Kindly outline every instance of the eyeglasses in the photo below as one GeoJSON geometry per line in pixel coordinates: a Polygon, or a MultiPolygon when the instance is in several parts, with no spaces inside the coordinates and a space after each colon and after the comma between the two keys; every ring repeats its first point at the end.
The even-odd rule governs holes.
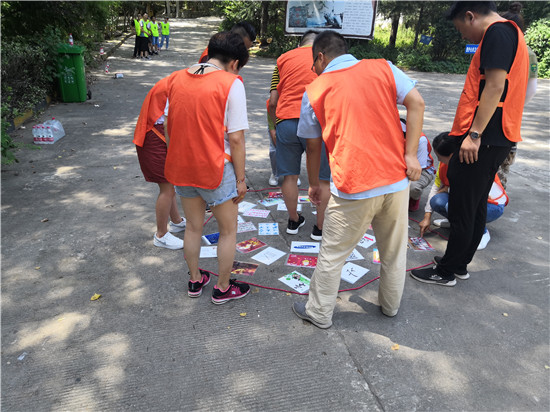
{"type": "MultiPolygon", "coordinates": [[[[319,55],[317,55],[314,60],[313,63],[312,67],[311,68],[312,71],[315,72],[315,64],[318,59],[319,55]]],[[[325,54],[325,52],[320,52],[321,54],[325,54]]]]}

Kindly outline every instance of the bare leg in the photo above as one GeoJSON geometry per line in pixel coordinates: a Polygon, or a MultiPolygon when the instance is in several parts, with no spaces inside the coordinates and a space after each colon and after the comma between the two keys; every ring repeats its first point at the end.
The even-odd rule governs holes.
{"type": "Polygon", "coordinates": [[[173,194],[172,203],[170,210],[170,218],[172,222],[177,224],[182,222],[184,220],[183,219],[179,211],[178,204],[177,205],[176,194],[174,190],[173,194]]]}
{"type": "Polygon", "coordinates": [[[218,261],[218,276],[217,288],[223,291],[229,287],[230,274],[235,256],[236,246],[237,219],[238,211],[238,205],[229,200],[222,204],[211,208],[214,216],[217,221],[220,234],[217,251],[218,261]]]}
{"type": "Polygon", "coordinates": [[[331,196],[330,189],[330,182],[325,180],[319,180],[322,192],[321,197],[321,202],[319,206],[317,206],[317,221],[316,226],[322,231],[325,214],[325,211],[329,200],[331,196]]]}
{"type": "Polygon", "coordinates": [[[297,211],[298,194],[299,192],[297,184],[298,175],[288,175],[284,176],[283,183],[281,187],[282,192],[284,201],[288,211],[289,217],[292,221],[298,221],[299,217],[297,211]]]}
{"type": "MultiPolygon", "coordinates": [[[[156,204],[157,237],[162,238],[167,232],[168,218],[172,215],[172,211],[173,203],[175,203],[175,195],[174,186],[170,183],[159,183],[159,193],[156,204]]],[[[177,210],[177,203],[176,208],[177,210]]]]}
{"type": "Polygon", "coordinates": [[[189,198],[185,198],[181,198],[185,215],[187,218],[187,224],[184,237],[184,257],[187,263],[192,281],[200,281],[202,277],[199,271],[198,265],[200,253],[201,239],[203,230],[205,211],[205,202],[201,197],[189,198]]]}

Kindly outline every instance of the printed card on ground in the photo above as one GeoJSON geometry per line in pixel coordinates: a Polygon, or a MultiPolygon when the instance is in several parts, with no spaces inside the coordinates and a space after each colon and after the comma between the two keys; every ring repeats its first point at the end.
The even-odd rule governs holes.
{"type": "Polygon", "coordinates": [[[300,273],[296,271],[294,271],[289,274],[282,277],[279,280],[288,286],[300,293],[305,293],[309,290],[310,284],[310,279],[300,273]]]}
{"type": "Polygon", "coordinates": [[[256,206],[255,204],[250,202],[244,201],[242,201],[238,206],[238,212],[240,213],[244,213],[253,208],[256,206]]]}
{"type": "Polygon", "coordinates": [[[251,209],[242,214],[244,215],[242,216],[254,217],[267,218],[270,212],[269,210],[257,209],[251,209]]]}
{"type": "MultiPolygon", "coordinates": [[[[287,211],[287,208],[285,204],[283,203],[281,203],[277,205],[277,210],[280,211],[287,211]]],[[[301,212],[302,210],[302,204],[297,204],[297,212],[301,212]]]]}
{"type": "Polygon", "coordinates": [[[202,246],[200,250],[200,258],[216,258],[217,256],[217,246],[202,246]]]}
{"type": "Polygon", "coordinates": [[[231,274],[236,275],[241,275],[252,276],[255,272],[259,266],[258,264],[234,261],[232,269],[231,274]]]}
{"type": "Polygon", "coordinates": [[[343,266],[341,274],[341,278],[349,283],[353,284],[354,283],[368,272],[369,272],[369,269],[364,268],[353,263],[347,263],[343,266]]]}
{"type": "Polygon", "coordinates": [[[319,253],[320,246],[320,242],[310,242],[292,241],[291,243],[291,247],[290,251],[292,252],[305,253],[319,253]]]}
{"type": "Polygon", "coordinates": [[[361,260],[365,258],[356,250],[358,249],[354,249],[350,255],[346,260],[346,261],[350,261],[361,260]]]}
{"type": "Polygon", "coordinates": [[[256,228],[252,222],[244,222],[242,223],[238,223],[237,232],[238,233],[242,233],[247,232],[256,231],[256,228]]]}
{"type": "Polygon", "coordinates": [[[365,248],[367,248],[376,243],[376,239],[374,235],[367,234],[366,233],[360,241],[359,240],[358,246],[365,248]]]}
{"type": "Polygon", "coordinates": [[[287,253],[272,247],[268,247],[262,251],[252,257],[252,259],[259,261],[261,263],[268,265],[272,264],[274,262],[286,254],[287,253]]]}
{"type": "Polygon", "coordinates": [[[273,198],[282,199],[283,197],[283,196],[282,192],[269,192],[268,194],[268,198],[273,198]]]}
{"type": "Polygon", "coordinates": [[[215,232],[217,233],[214,233],[202,236],[202,238],[205,242],[208,246],[209,245],[217,244],[219,240],[219,232],[215,232]]]}
{"type": "Polygon", "coordinates": [[[244,253],[248,253],[267,245],[265,243],[254,237],[252,238],[236,244],[236,248],[239,252],[244,253]]]}
{"type": "Polygon", "coordinates": [[[300,267],[315,268],[316,266],[317,261],[317,257],[308,256],[302,255],[290,254],[286,262],[286,265],[300,267]]]}
{"type": "Polygon", "coordinates": [[[284,202],[283,199],[277,198],[266,198],[257,202],[266,207],[277,205],[284,202]]]}
{"type": "Polygon", "coordinates": [[[237,222],[239,223],[243,223],[245,222],[244,218],[240,215],[237,215],[237,222]]]}
{"type": "Polygon", "coordinates": [[[373,251],[373,263],[378,264],[380,264],[381,263],[378,249],[376,248],[374,248],[373,251]]]}
{"type": "Polygon", "coordinates": [[[424,238],[420,237],[411,237],[408,242],[411,248],[416,251],[431,251],[435,250],[424,238]]]}
{"type": "Polygon", "coordinates": [[[258,226],[258,235],[279,235],[279,228],[278,223],[259,223],[258,226]]]}
{"type": "Polygon", "coordinates": [[[310,203],[310,200],[308,196],[299,196],[298,199],[298,203],[310,203]]]}

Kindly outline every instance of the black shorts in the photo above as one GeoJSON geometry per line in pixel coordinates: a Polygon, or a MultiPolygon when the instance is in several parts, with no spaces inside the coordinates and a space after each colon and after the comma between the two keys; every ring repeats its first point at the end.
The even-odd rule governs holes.
{"type": "Polygon", "coordinates": [[[139,51],[148,51],[148,45],[149,41],[147,37],[139,37],[139,51]]]}

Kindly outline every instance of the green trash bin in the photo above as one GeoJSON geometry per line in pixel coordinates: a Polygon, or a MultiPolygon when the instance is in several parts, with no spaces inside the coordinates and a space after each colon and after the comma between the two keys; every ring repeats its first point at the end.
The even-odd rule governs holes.
{"type": "Polygon", "coordinates": [[[83,54],[85,47],[66,44],[60,44],[57,49],[58,55],[58,74],[61,97],[64,102],[82,102],[86,101],[87,95],[87,89],[84,64],[83,54]]]}

